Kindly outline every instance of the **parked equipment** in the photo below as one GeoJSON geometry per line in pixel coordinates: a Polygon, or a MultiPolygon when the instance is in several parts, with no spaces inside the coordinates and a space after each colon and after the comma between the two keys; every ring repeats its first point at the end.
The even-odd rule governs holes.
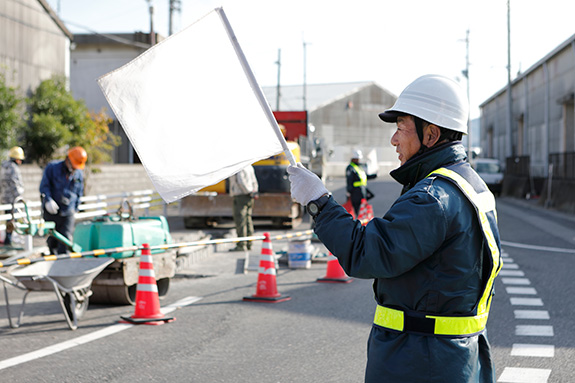
{"type": "MultiPolygon", "coordinates": [[[[96,218],[91,221],[79,223],[76,227],[73,241],[85,251],[119,247],[140,246],[146,242],[151,246],[169,245],[172,241],[166,217],[160,216],[142,217],[134,218],[129,202],[125,201],[117,213],[96,218]]],[[[91,302],[113,304],[135,304],[137,283],[139,274],[140,251],[125,251],[112,254],[114,261],[101,273],[93,280],[91,302]]],[[[154,250],[153,255],[155,275],[159,296],[165,296],[169,290],[170,280],[175,274],[176,264],[176,255],[174,251],[154,250]]]]}

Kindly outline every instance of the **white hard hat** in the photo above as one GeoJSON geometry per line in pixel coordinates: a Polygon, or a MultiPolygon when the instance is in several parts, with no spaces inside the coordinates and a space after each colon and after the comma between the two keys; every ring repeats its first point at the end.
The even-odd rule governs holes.
{"type": "Polygon", "coordinates": [[[396,122],[398,115],[403,113],[418,117],[432,124],[455,131],[467,134],[468,128],[467,124],[469,112],[469,106],[467,97],[463,90],[458,83],[451,79],[440,75],[425,75],[418,78],[405,88],[400,95],[391,109],[379,114],[379,117],[386,122],[396,122]]]}
{"type": "Polygon", "coordinates": [[[360,150],[355,150],[353,153],[352,159],[362,159],[363,157],[362,151],[360,150]]]}

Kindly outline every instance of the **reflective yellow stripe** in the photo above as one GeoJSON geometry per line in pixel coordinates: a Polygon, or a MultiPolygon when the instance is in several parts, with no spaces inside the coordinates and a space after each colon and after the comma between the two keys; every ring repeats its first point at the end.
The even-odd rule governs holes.
{"type": "Polygon", "coordinates": [[[96,249],[98,250],[94,250],[93,253],[96,256],[102,255],[106,254],[106,250],[102,249],[96,249]]]}
{"type": "Polygon", "coordinates": [[[495,208],[495,201],[493,195],[488,192],[478,194],[470,183],[456,172],[445,168],[441,168],[430,173],[430,175],[437,174],[442,175],[456,182],[457,184],[477,208],[483,232],[487,240],[492,257],[493,266],[484,291],[478,305],[477,311],[478,315],[487,314],[489,309],[492,289],[494,280],[498,273],[500,268],[500,257],[499,250],[486,214],[491,211],[494,215],[496,221],[497,219],[495,208]]]}
{"type": "Polygon", "coordinates": [[[403,311],[393,309],[377,305],[376,311],[374,319],[374,324],[387,328],[398,331],[403,331],[404,323],[404,315],[403,311]]]}
{"type": "Polygon", "coordinates": [[[365,172],[361,167],[356,164],[352,162],[350,164],[354,169],[358,175],[360,179],[359,181],[355,181],[353,184],[354,187],[359,187],[368,185],[367,184],[367,177],[365,172]]]}
{"type": "MultiPolygon", "coordinates": [[[[491,303],[492,289],[494,280],[500,270],[500,257],[499,248],[495,239],[487,214],[492,214],[496,222],[497,218],[495,207],[495,200],[492,194],[487,191],[478,194],[471,184],[464,178],[453,170],[441,168],[430,173],[427,177],[437,174],[445,177],[455,182],[476,208],[484,235],[487,241],[491,253],[493,266],[484,290],[477,306],[477,315],[471,316],[461,316],[455,317],[426,315],[425,318],[434,319],[434,335],[459,336],[471,335],[480,332],[485,328],[491,303]]],[[[374,324],[386,328],[402,332],[404,328],[404,315],[403,311],[389,308],[378,305],[375,312],[374,324]]]]}
{"type": "Polygon", "coordinates": [[[46,261],[53,261],[58,259],[56,255],[47,255],[49,256],[45,256],[42,258],[46,261]]]}
{"type": "MultiPolygon", "coordinates": [[[[434,316],[430,315],[424,317],[435,320],[434,335],[462,336],[474,334],[481,332],[485,327],[489,313],[475,316],[457,317],[434,316]]],[[[388,308],[377,304],[374,320],[374,324],[389,329],[399,331],[403,331],[404,327],[404,311],[388,308]]]]}

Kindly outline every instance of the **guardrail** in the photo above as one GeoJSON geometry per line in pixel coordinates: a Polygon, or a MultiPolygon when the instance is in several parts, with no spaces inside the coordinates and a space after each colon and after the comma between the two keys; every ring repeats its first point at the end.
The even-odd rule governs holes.
{"type": "MultiPolygon", "coordinates": [[[[150,189],[151,190],[144,190],[104,195],[90,195],[81,197],[80,201],[79,212],[75,214],[76,220],[80,221],[91,218],[117,212],[125,207],[126,200],[133,212],[140,210],[144,210],[144,215],[149,215],[150,210],[161,210],[164,216],[168,216],[168,205],[163,201],[158,193],[150,189]]],[[[12,219],[12,214],[5,212],[10,211],[14,208],[14,217],[17,219],[22,218],[26,218],[23,203],[18,203],[13,206],[12,204],[0,204],[0,230],[5,230],[6,226],[6,221],[12,219]]],[[[26,205],[31,223],[38,223],[42,217],[42,207],[40,201],[26,201],[26,205]]]]}

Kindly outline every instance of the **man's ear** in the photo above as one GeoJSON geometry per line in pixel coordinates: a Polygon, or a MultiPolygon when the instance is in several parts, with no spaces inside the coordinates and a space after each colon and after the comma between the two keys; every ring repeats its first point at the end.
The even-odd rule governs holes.
{"type": "Polygon", "coordinates": [[[438,141],[440,137],[441,132],[439,127],[433,124],[429,124],[424,128],[423,141],[423,145],[424,145],[429,148],[433,147],[438,141]]]}

